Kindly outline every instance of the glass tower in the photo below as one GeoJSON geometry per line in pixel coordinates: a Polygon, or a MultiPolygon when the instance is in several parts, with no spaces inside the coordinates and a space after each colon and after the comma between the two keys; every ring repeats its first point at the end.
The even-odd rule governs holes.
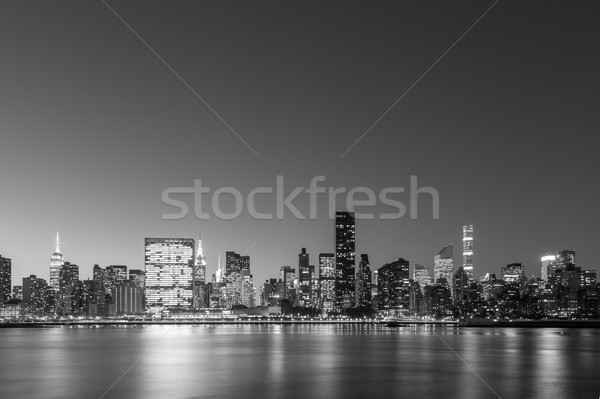
{"type": "Polygon", "coordinates": [[[172,308],[188,308],[192,307],[193,289],[194,239],[182,238],[145,238],[145,268],[146,290],[146,306],[153,313],[172,308]]]}
{"type": "Polygon", "coordinates": [[[473,225],[463,225],[463,268],[468,275],[469,279],[474,279],[473,270],[474,265],[473,264],[473,238],[473,225]]]}
{"type": "Polygon", "coordinates": [[[59,234],[57,231],[56,241],[56,245],[55,252],[52,254],[50,262],[50,272],[49,287],[54,289],[55,293],[58,293],[60,289],[60,271],[64,263],[63,255],[62,254],[60,248],[59,234]]]}

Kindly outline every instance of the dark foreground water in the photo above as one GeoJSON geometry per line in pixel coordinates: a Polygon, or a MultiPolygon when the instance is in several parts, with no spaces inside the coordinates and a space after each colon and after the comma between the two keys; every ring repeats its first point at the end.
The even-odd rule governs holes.
{"type": "Polygon", "coordinates": [[[600,331],[589,329],[537,329],[435,328],[421,327],[393,329],[381,326],[150,326],[121,328],[110,327],[90,328],[0,329],[0,398],[314,398],[587,398],[598,398],[600,394],[600,331]]]}

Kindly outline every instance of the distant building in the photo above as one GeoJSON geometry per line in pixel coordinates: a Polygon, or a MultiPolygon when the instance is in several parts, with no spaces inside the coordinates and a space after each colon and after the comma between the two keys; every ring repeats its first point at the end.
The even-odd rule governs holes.
{"type": "Polygon", "coordinates": [[[299,271],[298,298],[299,306],[307,308],[312,306],[311,290],[312,284],[312,276],[314,273],[314,268],[312,274],[309,263],[309,255],[306,251],[306,248],[302,248],[300,254],[298,255],[299,259],[299,271]]]}
{"type": "Polygon", "coordinates": [[[334,305],[334,310],[339,313],[344,309],[353,307],[355,303],[355,222],[354,213],[337,211],[336,214],[336,230],[335,234],[336,242],[336,280],[335,287],[336,295],[334,305]]]}
{"type": "Polygon", "coordinates": [[[454,271],[453,270],[453,245],[449,244],[442,249],[434,258],[434,272],[435,284],[441,279],[447,282],[450,288],[454,271]]]}
{"type": "Polygon", "coordinates": [[[50,273],[49,286],[57,292],[61,291],[60,290],[60,271],[62,266],[64,262],[63,256],[61,252],[60,245],[59,234],[57,231],[56,241],[56,245],[55,252],[52,254],[50,262],[50,273]]]}
{"type": "Polygon", "coordinates": [[[23,296],[23,286],[21,285],[15,285],[14,287],[13,285],[12,298],[13,299],[18,300],[22,300],[23,296]]]}
{"type": "Polygon", "coordinates": [[[559,251],[556,257],[557,267],[560,268],[564,269],[569,265],[576,265],[575,258],[576,251],[572,250],[565,249],[559,251]]]}
{"type": "Polygon", "coordinates": [[[287,300],[294,301],[296,296],[296,291],[294,283],[296,278],[295,275],[295,269],[290,266],[282,266],[280,269],[280,278],[283,284],[282,288],[281,297],[282,300],[287,300]]]}
{"type": "Polygon", "coordinates": [[[193,306],[195,309],[207,307],[208,305],[206,298],[207,298],[206,287],[206,262],[201,239],[199,239],[197,248],[196,249],[196,253],[193,276],[193,306]]]}
{"type": "Polygon", "coordinates": [[[145,310],[144,308],[143,289],[130,282],[122,282],[115,286],[114,295],[114,299],[115,311],[117,315],[126,315],[143,314],[145,310]]]}
{"type": "Polygon", "coordinates": [[[418,283],[422,294],[424,293],[424,288],[429,285],[433,284],[429,269],[425,265],[415,264],[414,269],[413,276],[413,280],[418,283]]]}
{"type": "Polygon", "coordinates": [[[467,274],[469,279],[474,279],[474,264],[473,260],[474,254],[474,246],[473,225],[463,225],[463,268],[467,274]]]}
{"type": "Polygon", "coordinates": [[[193,239],[185,238],[145,238],[145,270],[146,292],[146,307],[148,312],[155,313],[175,308],[191,308],[193,293],[193,275],[194,251],[195,243],[193,239]]]}
{"type": "Polygon", "coordinates": [[[45,301],[47,284],[46,280],[36,277],[36,275],[31,275],[28,277],[23,277],[23,311],[25,314],[42,316],[45,312],[45,301]]]}
{"type": "Polygon", "coordinates": [[[381,266],[378,270],[378,310],[397,316],[405,316],[409,314],[410,308],[410,282],[409,261],[402,258],[399,258],[391,263],[381,266]]]}
{"type": "Polygon", "coordinates": [[[10,258],[5,258],[0,255],[0,304],[6,303],[11,297],[12,274],[11,269],[12,262],[10,258]]]}
{"type": "Polygon", "coordinates": [[[68,262],[64,262],[63,266],[60,268],[59,279],[59,290],[57,293],[57,313],[64,315],[70,315],[77,312],[80,308],[79,277],[79,269],[78,265],[68,262]]]}
{"type": "Polygon", "coordinates": [[[556,269],[556,255],[551,255],[545,254],[541,259],[541,280],[548,283],[548,277],[554,274],[554,272],[556,269]]]}
{"type": "Polygon", "coordinates": [[[523,285],[526,281],[525,271],[525,267],[520,263],[511,263],[505,267],[501,268],[501,273],[503,281],[508,284],[512,284],[523,285]]]}
{"type": "Polygon", "coordinates": [[[321,253],[319,256],[319,307],[324,313],[329,313],[334,311],[335,293],[335,283],[336,273],[335,269],[336,265],[335,260],[335,255],[332,253],[321,253]]]}
{"type": "Polygon", "coordinates": [[[361,254],[356,278],[356,307],[367,307],[371,306],[372,297],[371,292],[371,285],[372,281],[371,274],[371,270],[368,255],[366,254],[361,254]]]}

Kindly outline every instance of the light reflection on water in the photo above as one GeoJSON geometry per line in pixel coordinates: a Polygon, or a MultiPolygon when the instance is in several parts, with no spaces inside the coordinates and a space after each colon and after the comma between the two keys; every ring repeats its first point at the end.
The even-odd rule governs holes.
{"type": "Polygon", "coordinates": [[[335,398],[390,397],[496,398],[494,391],[503,398],[523,397],[544,398],[597,397],[600,393],[600,333],[595,329],[529,329],[443,328],[428,326],[414,326],[394,329],[381,326],[344,325],[340,326],[278,325],[252,326],[220,325],[216,326],[155,326],[82,328],[0,329],[0,397],[63,398],[99,398],[119,377],[124,376],[105,397],[159,398],[218,397],[304,398],[309,397],[335,398]]]}

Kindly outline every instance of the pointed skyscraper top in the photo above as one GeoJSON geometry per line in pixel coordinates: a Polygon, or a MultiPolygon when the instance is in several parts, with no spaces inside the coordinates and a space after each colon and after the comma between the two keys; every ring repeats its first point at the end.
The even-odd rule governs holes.
{"type": "Polygon", "coordinates": [[[59,232],[57,232],[56,239],[56,246],[55,253],[61,253],[60,248],[59,232]]]}

